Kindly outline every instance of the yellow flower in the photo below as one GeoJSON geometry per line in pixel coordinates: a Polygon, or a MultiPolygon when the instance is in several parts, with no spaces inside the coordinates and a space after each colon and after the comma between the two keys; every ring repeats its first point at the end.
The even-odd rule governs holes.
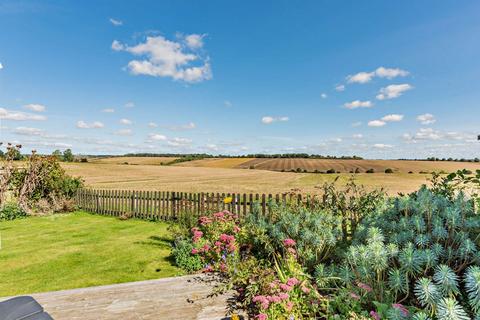
{"type": "Polygon", "coordinates": [[[240,317],[236,314],[232,314],[231,319],[232,320],[240,320],[240,317]]]}
{"type": "Polygon", "coordinates": [[[224,199],[224,203],[227,204],[231,203],[233,199],[231,198],[233,197],[227,197],[224,199]]]}

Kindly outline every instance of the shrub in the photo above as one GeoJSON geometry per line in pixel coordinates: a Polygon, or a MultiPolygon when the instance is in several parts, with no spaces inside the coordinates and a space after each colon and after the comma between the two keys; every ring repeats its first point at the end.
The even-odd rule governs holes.
{"type": "Polygon", "coordinates": [[[8,202],[1,208],[0,209],[0,221],[5,220],[12,220],[26,217],[26,212],[21,209],[16,203],[12,202],[8,202]]]}
{"type": "Polygon", "coordinates": [[[438,195],[424,187],[417,192],[409,196],[392,199],[389,207],[381,214],[367,217],[358,229],[355,239],[355,244],[348,249],[343,265],[337,270],[346,285],[351,287],[360,282],[368,284],[373,290],[371,300],[393,302],[403,301],[421,308],[426,308],[430,313],[437,314],[438,319],[453,319],[444,316],[442,308],[451,307],[457,310],[473,310],[474,302],[464,303],[459,291],[462,280],[467,278],[466,269],[478,263],[478,252],[476,240],[480,227],[480,217],[476,213],[471,202],[461,193],[450,202],[445,196],[438,195]]]}
{"type": "Polygon", "coordinates": [[[306,208],[305,206],[271,204],[269,217],[265,217],[262,213],[259,206],[256,206],[246,219],[245,230],[246,233],[244,241],[250,244],[254,253],[265,259],[276,252],[283,252],[284,248],[284,239],[293,239],[296,243],[300,263],[307,268],[313,269],[316,264],[329,258],[333,251],[338,241],[342,240],[341,223],[341,218],[319,208],[313,209],[306,208]]]}
{"type": "Polygon", "coordinates": [[[202,269],[203,265],[200,256],[196,254],[192,254],[192,251],[194,248],[193,244],[187,240],[180,239],[180,240],[175,241],[174,246],[172,250],[172,256],[174,257],[176,265],[188,272],[194,272],[202,269]]]}
{"type": "Polygon", "coordinates": [[[328,174],[332,174],[336,173],[336,170],[334,169],[329,169],[325,172],[328,174]]]}
{"type": "Polygon", "coordinates": [[[386,174],[390,174],[394,173],[393,169],[389,168],[385,169],[385,171],[386,174]]]}
{"type": "Polygon", "coordinates": [[[408,174],[413,174],[413,171],[409,171],[408,174]]]}
{"type": "Polygon", "coordinates": [[[361,173],[361,170],[358,168],[356,168],[355,171],[355,173],[361,173]]]}
{"type": "Polygon", "coordinates": [[[376,171],[372,168],[367,170],[366,169],[366,173],[373,173],[376,171]]]}

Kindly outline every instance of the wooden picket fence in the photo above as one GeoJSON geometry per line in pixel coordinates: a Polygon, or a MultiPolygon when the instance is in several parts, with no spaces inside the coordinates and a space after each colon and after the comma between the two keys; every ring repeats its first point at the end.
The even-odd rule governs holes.
{"type": "Polygon", "coordinates": [[[270,213],[270,203],[303,203],[307,204],[312,203],[314,198],[309,196],[303,197],[299,194],[263,194],[195,193],[160,191],[103,190],[91,189],[80,189],[77,193],[75,198],[77,206],[89,212],[105,215],[136,218],[151,220],[176,220],[180,214],[185,213],[199,216],[224,210],[237,214],[240,218],[245,217],[251,210],[254,205],[258,205],[264,214],[270,213]]]}

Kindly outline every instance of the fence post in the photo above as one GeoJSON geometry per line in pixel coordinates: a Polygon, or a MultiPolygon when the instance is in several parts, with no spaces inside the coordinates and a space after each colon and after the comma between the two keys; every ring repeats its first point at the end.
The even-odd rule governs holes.
{"type": "Polygon", "coordinates": [[[177,212],[176,211],[176,192],[171,192],[171,198],[172,214],[172,218],[175,219],[176,217],[177,212]]]}
{"type": "Polygon", "coordinates": [[[131,216],[134,216],[135,214],[135,191],[132,191],[132,193],[130,197],[131,199],[130,210],[131,216]]]}

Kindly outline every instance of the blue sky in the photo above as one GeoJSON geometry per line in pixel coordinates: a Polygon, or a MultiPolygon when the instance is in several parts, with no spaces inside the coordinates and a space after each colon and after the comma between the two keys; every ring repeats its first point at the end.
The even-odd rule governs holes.
{"type": "Polygon", "coordinates": [[[476,138],[480,121],[480,40],[480,3],[476,1],[165,1],[21,1],[0,1],[0,140],[23,143],[27,149],[35,148],[43,152],[70,147],[77,154],[121,154],[129,152],[219,153],[228,154],[301,152],[336,155],[358,155],[370,158],[475,157],[480,155],[480,148],[476,138]]]}

